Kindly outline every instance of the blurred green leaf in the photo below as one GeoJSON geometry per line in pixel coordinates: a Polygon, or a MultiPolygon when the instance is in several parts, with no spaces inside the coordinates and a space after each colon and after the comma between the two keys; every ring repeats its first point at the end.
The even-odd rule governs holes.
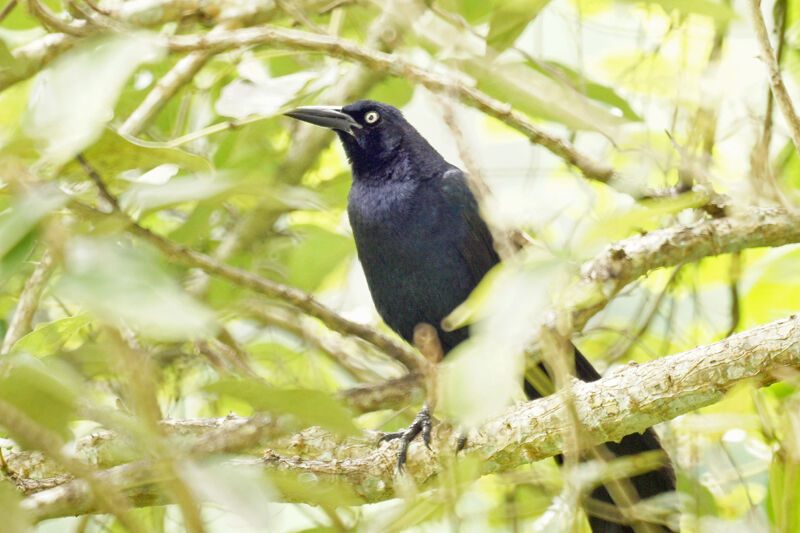
{"type": "Polygon", "coordinates": [[[18,77],[21,72],[22,67],[19,61],[12,55],[5,42],[0,37],[0,79],[7,76],[10,77],[18,77]]]}
{"type": "Polygon", "coordinates": [[[231,188],[234,183],[219,176],[211,175],[194,175],[170,180],[166,183],[162,184],[139,183],[132,186],[124,193],[119,198],[121,206],[124,210],[138,215],[143,212],[185,202],[206,199],[217,195],[231,188]]]}
{"type": "Polygon", "coordinates": [[[91,322],[89,315],[81,314],[71,317],[67,317],[44,324],[38,325],[35,329],[18,340],[13,346],[11,351],[20,351],[36,357],[43,357],[54,354],[76,333],[91,322]]]}
{"type": "Polygon", "coordinates": [[[300,500],[326,508],[333,509],[338,507],[358,505],[364,503],[363,499],[359,497],[351,485],[343,482],[338,482],[320,478],[314,475],[304,475],[291,472],[269,471],[269,477],[276,489],[289,501],[300,500]]]}
{"type": "Polygon", "coordinates": [[[289,283],[305,290],[316,290],[324,280],[333,271],[345,260],[351,257],[354,250],[354,244],[351,238],[335,233],[314,225],[303,225],[301,226],[293,226],[292,230],[301,234],[303,239],[299,245],[291,247],[287,264],[289,272],[289,283]]]}
{"type": "Polygon", "coordinates": [[[30,105],[25,122],[25,133],[38,143],[44,159],[57,167],[72,159],[75,155],[99,138],[107,122],[113,118],[115,104],[124,84],[140,64],[158,59],[163,53],[163,49],[155,40],[142,34],[116,33],[90,39],[56,59],[48,68],[39,73],[32,91],[30,105]]]}
{"type": "MultiPolygon", "coordinates": [[[[169,164],[175,165],[186,171],[203,173],[213,170],[211,163],[208,159],[176,148],[155,147],[148,144],[138,144],[132,140],[125,139],[109,129],[105,129],[98,140],[82,152],[86,159],[104,179],[109,180],[120,177],[131,176],[138,176],[159,166],[169,164]]],[[[61,176],[76,179],[86,179],[86,173],[80,164],[72,160],[63,167],[61,176]]]]}
{"type": "Polygon", "coordinates": [[[207,385],[206,390],[217,394],[231,396],[249,402],[256,410],[277,413],[291,414],[303,423],[310,426],[320,426],[331,431],[341,434],[357,434],[358,430],[352,420],[352,413],[337,400],[329,395],[317,390],[282,390],[272,388],[260,381],[252,379],[242,380],[223,380],[207,385]]]}
{"type": "Polygon", "coordinates": [[[617,94],[614,89],[591,80],[581,73],[561,63],[553,61],[540,61],[536,63],[527,60],[527,65],[541,73],[561,83],[567,83],[577,91],[596,101],[601,102],[621,112],[622,116],[632,121],[641,121],[642,119],[630,106],[627,101],[617,94]]]}
{"type": "Polygon", "coordinates": [[[509,0],[511,1],[498,2],[491,13],[489,32],[486,39],[487,45],[499,52],[514,44],[516,40],[527,26],[551,0],[509,0]]]}
{"type": "Polygon", "coordinates": [[[730,5],[723,2],[717,2],[710,0],[621,0],[627,3],[648,4],[653,4],[661,6],[667,14],[670,14],[674,9],[684,14],[693,14],[705,16],[712,18],[718,23],[724,24],[736,17],[736,13],[730,5]]]}
{"type": "Polygon", "coordinates": [[[19,491],[14,489],[11,483],[0,482],[0,508],[3,512],[2,521],[2,529],[4,533],[27,533],[32,531],[33,520],[25,510],[20,506],[21,498],[19,491]]]}
{"type": "Polygon", "coordinates": [[[613,137],[617,127],[630,121],[626,117],[616,115],[562,82],[558,82],[521,62],[506,62],[471,59],[464,61],[457,61],[461,68],[476,79],[478,88],[497,99],[510,104],[515,108],[533,116],[561,123],[572,129],[581,130],[594,130],[613,137]]]}
{"type": "Polygon", "coordinates": [[[98,319],[116,324],[121,323],[133,328],[147,338],[162,340],[181,340],[208,336],[216,333],[218,326],[214,313],[192,298],[164,271],[155,255],[147,250],[126,245],[118,245],[110,241],[79,238],[67,243],[65,272],[56,285],[57,293],[70,300],[78,303],[98,319]]]}
{"type": "Polygon", "coordinates": [[[207,460],[201,463],[185,463],[179,473],[183,481],[187,483],[198,500],[215,504],[245,519],[254,530],[268,531],[274,521],[273,512],[263,502],[278,500],[278,495],[263,470],[234,465],[218,460],[207,460]]]}
{"type": "Polygon", "coordinates": [[[0,257],[4,256],[18,244],[33,228],[41,218],[63,205],[68,198],[54,187],[41,187],[22,197],[8,210],[0,214],[0,257]]]}
{"type": "MultiPolygon", "coordinates": [[[[55,360],[48,360],[46,364],[41,360],[34,359],[28,356],[18,355],[7,361],[7,365],[0,377],[0,397],[23,412],[35,422],[59,434],[65,439],[70,436],[69,426],[74,417],[75,403],[79,395],[79,390],[66,369],[55,360]]],[[[15,427],[4,427],[22,444],[36,447],[36,443],[28,441],[22,432],[18,432],[15,427]]]]}
{"type": "Polygon", "coordinates": [[[776,531],[786,532],[793,531],[800,531],[800,466],[784,451],[774,454],[773,460],[769,470],[769,481],[766,502],[767,514],[776,531]]]}

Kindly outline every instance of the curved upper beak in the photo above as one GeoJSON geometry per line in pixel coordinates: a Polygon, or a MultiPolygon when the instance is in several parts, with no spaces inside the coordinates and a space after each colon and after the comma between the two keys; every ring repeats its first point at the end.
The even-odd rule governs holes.
{"type": "Polygon", "coordinates": [[[353,129],[363,127],[350,116],[343,112],[341,107],[337,106],[303,106],[283,114],[287,116],[316,125],[342,131],[353,135],[353,129]]]}

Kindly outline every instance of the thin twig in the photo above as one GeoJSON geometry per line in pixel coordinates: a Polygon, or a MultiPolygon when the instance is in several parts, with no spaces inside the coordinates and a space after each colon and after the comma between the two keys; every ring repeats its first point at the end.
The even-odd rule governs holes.
{"type": "Polygon", "coordinates": [[[795,112],[792,102],[782,78],[779,66],[770,41],[764,19],[761,12],[760,0],[749,0],[750,13],[753,26],[762,54],[762,58],[769,70],[769,82],[780,110],[789,127],[792,139],[796,150],[800,153],[800,119],[795,112]]]}
{"type": "Polygon", "coordinates": [[[166,38],[169,47],[175,51],[186,52],[197,50],[208,50],[214,52],[254,45],[267,44],[300,50],[318,51],[334,57],[344,58],[362,63],[372,69],[379,70],[424,86],[430,90],[448,95],[457,95],[461,101],[505,123],[523,134],[532,142],[540,145],[576,167],[588,178],[606,183],[616,175],[613,168],[580,152],[569,142],[542,130],[529,121],[525,116],[508,105],[453,77],[432,73],[430,69],[424,69],[396,55],[361,46],[354,41],[268,25],[221,32],[215,35],[209,33],[202,35],[179,35],[166,38]]]}
{"type": "MultiPolygon", "coordinates": [[[[420,369],[421,357],[410,347],[371,327],[348,320],[321,303],[311,294],[260,276],[242,269],[228,265],[200,252],[193,250],[159,235],[139,225],[121,210],[118,200],[108,190],[99,174],[86,160],[83,156],[79,155],[77,159],[87,173],[92,177],[102,196],[112,207],[111,215],[121,217],[126,223],[128,232],[153,244],[170,260],[201,269],[207,273],[215,275],[266,296],[287,302],[307,314],[321,320],[330,328],[343,334],[357,336],[373,344],[411,370],[420,369]]],[[[74,206],[81,205],[73,202],[74,206]]]]}
{"type": "Polygon", "coordinates": [[[0,354],[7,354],[16,342],[31,330],[33,317],[37,309],[42,292],[55,266],[53,257],[49,250],[45,250],[32,274],[25,284],[16,309],[0,348],[0,354]]]}
{"type": "Polygon", "coordinates": [[[9,1],[0,12],[0,23],[13,11],[13,9],[17,6],[18,2],[17,0],[9,0],[9,1]]]}

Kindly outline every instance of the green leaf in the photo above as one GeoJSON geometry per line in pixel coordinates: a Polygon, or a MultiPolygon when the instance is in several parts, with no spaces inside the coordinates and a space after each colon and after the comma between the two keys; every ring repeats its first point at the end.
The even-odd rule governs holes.
{"type": "MultiPolygon", "coordinates": [[[[209,160],[203,157],[175,148],[154,147],[148,144],[139,144],[118,135],[109,129],[105,129],[100,139],[82,152],[84,156],[104,179],[110,180],[118,177],[124,172],[134,170],[148,171],[160,165],[173,164],[188,172],[211,172],[213,168],[209,160]]],[[[77,179],[85,179],[86,174],[81,165],[73,160],[65,165],[60,173],[62,177],[77,179]]]]}
{"type": "MultiPolygon", "coordinates": [[[[20,355],[10,359],[0,378],[0,397],[23,412],[35,422],[58,433],[65,439],[70,436],[69,426],[73,418],[78,389],[67,369],[55,360],[49,359],[46,365],[43,361],[20,355]]],[[[35,446],[37,444],[27,440],[25,428],[17,428],[12,425],[4,426],[15,438],[25,445],[35,446]]]]}
{"type": "Polygon", "coordinates": [[[13,56],[4,41],[0,39],[0,79],[7,76],[10,77],[18,77],[22,70],[22,66],[18,60],[13,56]]]}
{"type": "Polygon", "coordinates": [[[234,184],[229,180],[213,175],[196,175],[173,179],[166,183],[158,185],[146,183],[137,184],[129,188],[120,198],[121,207],[126,211],[138,214],[149,210],[161,208],[185,202],[206,199],[217,195],[231,188],[234,184]]]}
{"type": "Polygon", "coordinates": [[[356,493],[354,487],[349,483],[323,478],[315,475],[309,476],[291,472],[269,471],[269,477],[275,487],[284,497],[288,501],[300,501],[330,509],[341,507],[359,505],[364,503],[363,499],[356,493]]]}
{"type": "Polygon", "coordinates": [[[58,168],[100,137],[106,124],[113,118],[115,105],[124,84],[140,64],[157,59],[164,53],[162,47],[157,41],[142,34],[116,33],[87,40],[80,46],[64,54],[38,75],[33,88],[30,107],[24,125],[25,132],[38,143],[45,161],[58,168]]]}
{"type": "Polygon", "coordinates": [[[553,61],[540,61],[536,63],[529,61],[525,63],[530,67],[560,83],[567,83],[577,91],[596,101],[606,104],[612,108],[618,109],[624,117],[632,121],[641,121],[642,119],[630,106],[627,101],[617,94],[611,87],[597,83],[571,68],[561,63],[553,61]]]}
{"type": "Polygon", "coordinates": [[[496,51],[502,51],[512,45],[527,26],[551,0],[511,0],[504,2],[499,2],[491,14],[489,33],[486,40],[488,45],[496,51]]]}
{"type": "Polygon", "coordinates": [[[0,484],[0,507],[3,511],[2,527],[3,533],[27,533],[32,530],[32,526],[33,522],[27,511],[20,506],[21,499],[21,494],[13,488],[13,484],[4,482],[0,484]]]}
{"type": "Polygon", "coordinates": [[[339,402],[328,394],[315,390],[283,390],[271,388],[262,382],[254,379],[223,380],[207,385],[206,390],[217,394],[229,396],[246,401],[257,410],[278,413],[293,414],[299,421],[309,426],[320,426],[331,431],[341,434],[358,434],[358,429],[352,421],[352,413],[339,402]]]}
{"type": "Polygon", "coordinates": [[[710,17],[720,24],[724,24],[729,22],[736,17],[736,13],[731,6],[725,3],[708,0],[621,0],[627,3],[648,4],[653,4],[661,6],[668,15],[674,10],[687,14],[695,14],[710,17]]]}
{"type": "Polygon", "coordinates": [[[4,256],[16,246],[31,231],[41,218],[63,205],[68,198],[55,187],[42,187],[24,196],[10,209],[0,214],[0,257],[4,256]]]}
{"type": "Polygon", "coordinates": [[[542,73],[522,62],[503,62],[472,59],[457,61],[463,70],[476,79],[478,88],[495,98],[508,103],[529,115],[561,123],[572,129],[579,130],[595,130],[612,137],[616,128],[629,122],[627,118],[616,115],[573,88],[542,73]]]}
{"type": "Polygon", "coordinates": [[[24,352],[35,357],[44,357],[58,352],[64,344],[68,342],[71,337],[91,322],[91,318],[86,313],[71,317],[67,317],[44,324],[40,324],[32,331],[17,341],[12,347],[12,351],[24,352]]]}
{"type": "Polygon", "coordinates": [[[65,271],[55,288],[58,294],[79,304],[100,320],[116,324],[123,323],[137,330],[145,337],[157,340],[182,340],[214,335],[219,328],[214,313],[188,295],[173,278],[168,275],[160,265],[155,254],[146,249],[118,245],[110,241],[94,240],[79,238],[67,243],[65,271]]]}
{"type": "Polygon", "coordinates": [[[289,274],[289,283],[305,290],[312,290],[317,289],[327,276],[339,266],[342,262],[350,257],[354,250],[354,245],[351,238],[335,233],[314,225],[305,225],[301,226],[293,226],[291,230],[300,232],[303,236],[302,244],[292,247],[287,263],[289,274]]]}

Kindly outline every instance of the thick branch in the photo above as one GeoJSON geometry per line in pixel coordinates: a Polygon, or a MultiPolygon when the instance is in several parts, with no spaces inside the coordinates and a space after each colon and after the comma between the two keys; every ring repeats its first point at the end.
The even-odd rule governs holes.
{"type": "MultiPolygon", "coordinates": [[[[569,403],[575,410],[583,427],[581,445],[587,447],[614,440],[721,400],[727,390],[745,379],[755,379],[764,384],[775,380],[786,367],[800,365],[800,317],[793,316],[731,336],[722,341],[644,364],[632,365],[592,383],[575,382],[571,388],[569,403]]],[[[345,481],[367,501],[378,501],[394,496],[396,453],[392,445],[377,448],[352,441],[344,441],[313,427],[291,440],[291,457],[268,451],[262,459],[242,462],[265,466],[268,470],[313,474],[319,478],[345,481]],[[324,450],[329,460],[307,459],[310,450],[324,450]]],[[[564,392],[515,406],[470,434],[465,453],[481,460],[484,473],[507,470],[516,466],[560,453],[564,448],[564,437],[570,418],[564,392]]],[[[27,498],[24,505],[40,519],[93,510],[84,483],[72,482],[65,485],[45,490],[27,498]]],[[[423,484],[437,474],[440,468],[435,452],[429,452],[421,443],[414,443],[410,450],[407,471],[417,483],[423,484]]],[[[103,479],[121,488],[130,486],[130,476],[136,476],[138,485],[159,480],[149,477],[153,467],[143,464],[118,467],[105,473],[103,479]]],[[[435,449],[440,453],[452,453],[459,433],[441,424],[435,432],[435,449]]]]}

